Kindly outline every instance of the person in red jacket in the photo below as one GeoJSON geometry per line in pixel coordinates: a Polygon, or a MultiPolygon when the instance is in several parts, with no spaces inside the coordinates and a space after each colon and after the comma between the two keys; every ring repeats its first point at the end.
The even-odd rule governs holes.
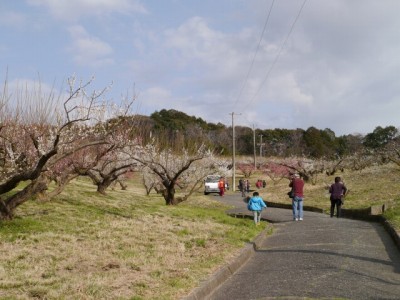
{"type": "Polygon", "coordinates": [[[224,177],[221,177],[218,183],[219,192],[220,196],[224,196],[225,188],[225,182],[224,177]]]}
{"type": "Polygon", "coordinates": [[[331,195],[330,198],[331,203],[330,216],[333,217],[335,208],[336,205],[336,210],[337,214],[336,215],[338,219],[341,215],[341,207],[343,203],[343,199],[345,196],[347,192],[347,188],[343,182],[342,183],[341,177],[335,177],[335,182],[330,186],[329,191],[331,195]]]}
{"type": "Polygon", "coordinates": [[[293,175],[289,184],[289,187],[291,187],[293,191],[292,205],[293,213],[293,219],[296,221],[300,220],[301,222],[303,219],[303,207],[304,193],[303,195],[304,181],[299,177],[301,176],[297,173],[293,175]]]}

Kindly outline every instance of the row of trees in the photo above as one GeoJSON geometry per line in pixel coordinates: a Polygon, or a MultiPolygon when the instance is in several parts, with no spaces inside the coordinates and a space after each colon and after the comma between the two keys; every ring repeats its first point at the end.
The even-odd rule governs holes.
{"type": "MultiPolygon", "coordinates": [[[[131,114],[130,109],[135,97],[123,99],[122,104],[118,107],[103,100],[108,88],[88,93],[93,80],[82,82],[70,77],[68,84],[68,93],[56,96],[53,91],[44,95],[39,85],[34,91],[24,90],[10,91],[6,80],[0,95],[0,219],[11,219],[16,209],[27,201],[38,196],[50,198],[60,193],[69,182],[79,176],[86,176],[90,178],[100,194],[105,194],[108,188],[128,173],[135,172],[141,174],[147,193],[156,190],[162,194],[167,205],[176,204],[186,200],[193,192],[201,187],[205,176],[213,172],[227,176],[231,175],[230,154],[232,147],[231,129],[221,124],[210,124],[198,118],[188,116],[181,112],[161,110],[148,117],[131,114]],[[181,191],[176,197],[176,188],[181,191]]],[[[257,130],[257,134],[265,135],[265,155],[281,156],[280,160],[260,161],[258,166],[244,160],[237,163],[246,176],[257,168],[272,178],[282,178],[292,171],[300,172],[307,180],[314,181],[317,175],[323,172],[334,172],[350,163],[358,167],[369,158],[378,156],[387,161],[393,161],[400,165],[399,138],[395,127],[378,128],[366,137],[349,136],[336,138],[332,131],[310,128],[306,130],[257,130]],[[351,149],[352,156],[347,155],[351,149]]],[[[253,132],[248,128],[238,127],[238,150],[244,155],[253,153],[253,132]]]]}
{"type": "MultiPolygon", "coordinates": [[[[364,136],[360,134],[353,134],[336,137],[335,133],[329,129],[320,130],[314,127],[310,127],[306,130],[300,129],[291,130],[287,129],[272,129],[264,130],[258,129],[254,131],[250,128],[237,126],[235,130],[236,134],[236,152],[242,159],[238,158],[236,168],[243,176],[248,177],[257,170],[263,172],[273,180],[279,180],[294,172],[300,173],[306,181],[315,184],[320,174],[333,175],[338,171],[346,169],[361,170],[373,164],[379,164],[391,161],[400,166],[400,131],[394,126],[376,127],[374,131],[364,136]],[[254,137],[259,138],[256,151],[258,157],[256,166],[252,158],[254,153],[254,137]]],[[[207,123],[201,119],[188,116],[184,113],[173,110],[163,110],[152,114],[149,119],[151,123],[152,130],[169,129],[187,133],[187,138],[201,140],[218,151],[221,155],[227,159],[231,157],[232,143],[232,128],[219,124],[207,123]]]]}
{"type": "Polygon", "coordinates": [[[125,99],[119,107],[103,100],[107,89],[90,92],[88,90],[93,80],[83,83],[71,77],[68,81],[68,94],[55,96],[54,92],[44,95],[39,86],[34,90],[10,91],[6,80],[0,96],[0,219],[11,219],[16,208],[38,195],[50,198],[60,193],[69,182],[79,176],[86,176],[92,179],[99,193],[104,194],[108,188],[125,174],[132,172],[143,174],[143,180],[148,189],[154,188],[161,192],[167,204],[174,204],[186,200],[207,174],[220,167],[228,169],[217,161],[213,151],[208,148],[203,142],[189,139],[180,132],[160,129],[154,132],[147,119],[139,116],[131,116],[130,109],[135,98],[125,99]],[[174,196],[177,185],[187,193],[179,198],[174,196]]]}
{"type": "MultiPolygon", "coordinates": [[[[336,136],[334,131],[328,128],[322,130],[312,127],[305,129],[256,129],[254,130],[248,127],[235,126],[236,142],[236,153],[240,155],[246,155],[251,156],[254,152],[254,137],[256,140],[256,149],[257,155],[268,157],[280,157],[303,156],[318,159],[335,159],[366,151],[381,149],[387,145],[399,139],[399,130],[393,126],[382,127],[378,126],[374,131],[364,136],[360,134],[352,134],[340,136],[336,136]]],[[[174,110],[164,110],[151,114],[148,121],[152,123],[153,130],[164,129],[168,129],[187,132],[189,130],[193,133],[192,138],[202,139],[211,145],[224,155],[230,156],[232,151],[232,128],[224,125],[220,123],[216,124],[206,122],[200,118],[191,117],[181,112],[174,110]]]]}

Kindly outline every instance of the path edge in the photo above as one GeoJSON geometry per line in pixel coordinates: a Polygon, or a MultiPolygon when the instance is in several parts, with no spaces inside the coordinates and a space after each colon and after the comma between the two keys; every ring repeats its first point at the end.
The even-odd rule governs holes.
{"type": "Polygon", "coordinates": [[[248,260],[260,247],[262,243],[268,236],[268,231],[269,230],[265,229],[255,237],[253,241],[249,243],[243,248],[240,250],[238,255],[229,263],[224,265],[210,276],[197,287],[192,290],[189,295],[185,296],[182,300],[200,300],[209,299],[208,297],[222,284],[231,276],[241,267],[245,264],[248,260]]]}

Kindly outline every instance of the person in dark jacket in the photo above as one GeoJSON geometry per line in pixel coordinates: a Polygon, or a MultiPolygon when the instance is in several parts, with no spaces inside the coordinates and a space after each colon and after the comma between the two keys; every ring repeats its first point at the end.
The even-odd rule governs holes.
{"type": "Polygon", "coordinates": [[[303,219],[303,205],[304,195],[303,191],[304,185],[304,181],[299,177],[301,176],[297,173],[293,175],[289,184],[289,187],[291,187],[293,192],[292,204],[293,214],[293,220],[298,221],[302,221],[303,219]]]}
{"type": "Polygon", "coordinates": [[[239,184],[238,186],[241,193],[242,197],[245,197],[246,195],[245,181],[242,179],[239,180],[239,184]]]}
{"type": "Polygon", "coordinates": [[[347,188],[343,182],[342,181],[341,177],[335,177],[335,182],[331,185],[329,189],[331,205],[330,212],[330,216],[333,217],[334,215],[335,207],[336,205],[336,215],[338,219],[341,215],[341,207],[343,204],[343,200],[347,192],[347,188]]]}

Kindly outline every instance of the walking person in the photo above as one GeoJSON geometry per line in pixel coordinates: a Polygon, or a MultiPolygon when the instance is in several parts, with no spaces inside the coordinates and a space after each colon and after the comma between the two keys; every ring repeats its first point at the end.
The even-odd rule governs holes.
{"type": "Polygon", "coordinates": [[[225,190],[225,182],[224,177],[221,177],[218,183],[219,193],[219,194],[221,197],[224,196],[225,190]]]}
{"type": "Polygon", "coordinates": [[[241,193],[241,196],[244,197],[246,196],[245,189],[245,181],[242,179],[240,179],[239,182],[239,189],[241,193]]]}
{"type": "Polygon", "coordinates": [[[335,206],[336,208],[336,215],[338,219],[341,215],[341,207],[343,204],[343,200],[347,192],[347,188],[343,182],[342,181],[341,177],[335,177],[335,182],[331,185],[329,189],[331,205],[330,212],[330,216],[332,217],[334,216],[335,206]]]}
{"type": "Polygon", "coordinates": [[[248,209],[253,212],[254,217],[254,221],[255,225],[259,225],[260,224],[261,216],[262,209],[267,207],[267,206],[261,197],[260,197],[258,192],[254,192],[252,197],[249,199],[248,204],[248,209]]]}
{"type": "Polygon", "coordinates": [[[249,193],[250,191],[250,183],[248,179],[247,181],[246,179],[245,184],[246,193],[249,193]]]}
{"type": "Polygon", "coordinates": [[[304,185],[304,181],[301,179],[299,174],[295,173],[292,177],[290,183],[289,182],[289,187],[291,187],[293,192],[292,204],[293,216],[293,220],[298,221],[298,220],[302,221],[303,219],[303,204],[304,196],[303,191],[304,185]]]}
{"type": "Polygon", "coordinates": [[[260,189],[262,185],[262,181],[258,179],[256,183],[257,190],[258,189],[260,189]]]}

